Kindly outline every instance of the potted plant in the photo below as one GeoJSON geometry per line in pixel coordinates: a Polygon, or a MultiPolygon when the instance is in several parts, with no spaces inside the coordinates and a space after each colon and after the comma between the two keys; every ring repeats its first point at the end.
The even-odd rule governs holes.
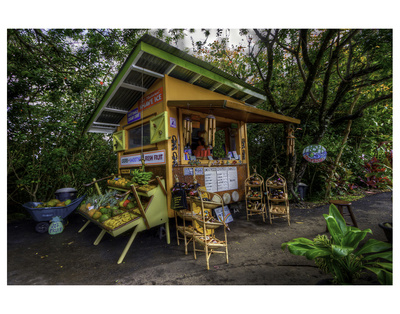
{"type": "Polygon", "coordinates": [[[347,226],[344,219],[335,206],[331,205],[329,208],[329,215],[324,214],[330,236],[323,235],[319,235],[313,240],[305,238],[296,238],[281,245],[282,250],[288,249],[291,254],[303,256],[310,260],[314,260],[317,266],[326,273],[333,274],[333,284],[351,284],[360,277],[361,273],[365,270],[375,273],[379,282],[386,285],[392,285],[392,244],[373,239],[369,239],[362,247],[358,248],[360,243],[368,233],[373,233],[370,229],[361,230],[355,227],[347,226]]]}

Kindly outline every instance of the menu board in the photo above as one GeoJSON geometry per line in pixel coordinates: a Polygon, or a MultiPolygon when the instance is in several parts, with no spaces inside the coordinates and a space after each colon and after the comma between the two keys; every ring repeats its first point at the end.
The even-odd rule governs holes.
{"type": "Polygon", "coordinates": [[[237,167],[212,167],[210,168],[204,168],[205,184],[207,191],[214,192],[219,192],[229,190],[233,190],[238,189],[238,184],[237,167]]]}
{"type": "Polygon", "coordinates": [[[204,168],[205,184],[206,190],[210,192],[214,192],[218,191],[217,178],[217,168],[204,168]]]}

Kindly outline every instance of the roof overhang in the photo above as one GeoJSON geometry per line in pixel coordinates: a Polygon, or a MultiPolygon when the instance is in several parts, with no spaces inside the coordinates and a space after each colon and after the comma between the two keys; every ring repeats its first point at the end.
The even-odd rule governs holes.
{"type": "Polygon", "coordinates": [[[117,74],[92,115],[86,125],[85,132],[92,132],[111,133],[115,132],[120,122],[128,112],[143,96],[150,87],[154,84],[157,79],[162,79],[166,75],[226,96],[246,105],[236,105],[227,101],[221,110],[228,108],[234,109],[236,114],[238,110],[243,110],[246,114],[247,122],[282,122],[293,119],[261,110],[254,107],[266,101],[264,92],[245,82],[224,72],[208,63],[196,58],[149,35],[144,35],[138,42],[117,74]]]}
{"type": "Polygon", "coordinates": [[[300,120],[282,115],[270,112],[241,103],[228,100],[188,100],[186,101],[168,101],[168,106],[192,110],[204,113],[208,113],[212,110],[213,115],[223,117],[248,123],[288,123],[299,124],[300,120]]]}

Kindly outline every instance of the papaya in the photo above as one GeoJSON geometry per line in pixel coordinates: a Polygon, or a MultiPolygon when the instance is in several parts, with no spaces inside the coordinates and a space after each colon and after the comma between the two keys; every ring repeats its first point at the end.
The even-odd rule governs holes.
{"type": "Polygon", "coordinates": [[[103,223],[105,221],[109,219],[111,217],[107,214],[103,214],[99,219],[99,222],[103,223]]]}
{"type": "Polygon", "coordinates": [[[92,217],[92,218],[96,220],[99,219],[102,215],[103,214],[99,211],[95,211],[95,212],[92,217]]]}
{"type": "Polygon", "coordinates": [[[100,209],[100,212],[103,214],[109,214],[111,210],[111,209],[103,207],[103,208],[100,209]]]}

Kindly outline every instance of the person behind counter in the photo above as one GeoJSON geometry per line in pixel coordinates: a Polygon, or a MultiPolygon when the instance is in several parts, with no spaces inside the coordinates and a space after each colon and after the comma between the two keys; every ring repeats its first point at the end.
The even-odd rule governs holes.
{"type": "Polygon", "coordinates": [[[204,140],[203,138],[199,138],[198,141],[198,145],[194,152],[195,157],[200,159],[211,155],[210,149],[208,148],[206,149],[204,140]]]}

